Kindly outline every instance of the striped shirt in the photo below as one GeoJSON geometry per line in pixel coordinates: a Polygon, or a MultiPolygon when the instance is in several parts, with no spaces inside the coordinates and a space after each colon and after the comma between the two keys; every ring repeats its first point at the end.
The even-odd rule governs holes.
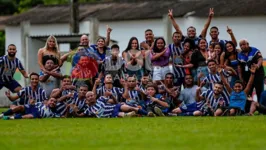
{"type": "Polygon", "coordinates": [[[43,118],[50,118],[55,117],[55,114],[50,107],[42,103],[37,103],[37,105],[40,117],[43,118]]]}
{"type": "MultiPolygon", "coordinates": [[[[214,83],[219,82],[221,82],[221,78],[219,74],[220,73],[215,73],[217,74],[207,74],[209,75],[205,77],[203,81],[206,83],[210,83],[211,84],[209,88],[211,90],[215,89],[214,88],[214,83]]],[[[230,95],[225,86],[223,88],[223,92],[220,94],[223,96],[225,101],[225,105],[228,106],[229,104],[230,99],[230,95]]],[[[229,73],[224,70],[222,72],[223,74],[226,78],[230,76],[229,73]]]]}
{"type": "Polygon", "coordinates": [[[14,58],[13,60],[8,59],[8,56],[6,55],[2,57],[0,57],[0,80],[2,80],[4,82],[8,82],[12,80],[14,80],[13,77],[14,74],[17,68],[18,69],[21,71],[25,69],[24,68],[21,62],[18,58],[14,58]]]}
{"type": "MultiPolygon", "coordinates": [[[[78,107],[78,111],[84,111],[86,107],[86,102],[85,104],[86,101],[84,96],[84,99],[79,99],[78,94],[79,93],[75,92],[72,100],[67,102],[68,103],[73,104],[78,107]]],[[[73,110],[70,110],[71,113],[73,110]]]]}
{"type": "Polygon", "coordinates": [[[173,65],[174,73],[176,78],[181,78],[185,76],[185,70],[186,69],[177,67],[174,65],[179,65],[177,64],[182,65],[183,63],[183,58],[182,60],[181,55],[183,52],[183,46],[181,45],[178,47],[177,47],[173,44],[169,44],[168,48],[170,49],[171,53],[171,57],[173,61],[173,65]]]}
{"type": "Polygon", "coordinates": [[[29,104],[29,103],[31,99],[35,100],[35,102],[43,102],[44,100],[48,100],[48,98],[47,98],[45,90],[44,91],[41,87],[37,87],[37,88],[34,92],[30,86],[27,87],[23,88],[18,92],[19,99],[20,97],[19,104],[22,105],[29,104]]]}
{"type": "Polygon", "coordinates": [[[96,116],[98,118],[108,118],[112,117],[112,116],[114,109],[117,106],[114,104],[110,104],[106,102],[109,100],[109,99],[103,96],[102,96],[97,99],[95,104],[91,106],[88,106],[86,110],[84,112],[85,115],[90,116],[96,116]]]}
{"type": "MultiPolygon", "coordinates": [[[[121,88],[116,87],[112,87],[112,89],[110,91],[116,99],[117,101],[122,97],[123,91],[121,88]]],[[[102,86],[96,89],[97,97],[104,96],[104,93],[108,90],[104,87],[106,86],[102,86]]],[[[108,98],[110,98],[109,96],[108,98]]]]}
{"type": "MultiPolygon", "coordinates": [[[[67,104],[68,104],[72,103],[72,99],[70,98],[66,99],[65,101],[59,102],[56,103],[56,117],[60,117],[64,115],[65,115],[65,114],[67,110],[67,104]]],[[[71,92],[73,91],[71,90],[66,89],[68,90],[63,90],[61,96],[64,96],[70,93],[71,92]]]]}
{"type": "Polygon", "coordinates": [[[212,90],[209,90],[205,91],[200,95],[205,98],[206,101],[209,101],[211,106],[213,110],[216,110],[218,108],[219,104],[220,100],[221,101],[225,102],[223,96],[221,95],[220,94],[218,98],[215,98],[214,96],[214,92],[212,90]]]}

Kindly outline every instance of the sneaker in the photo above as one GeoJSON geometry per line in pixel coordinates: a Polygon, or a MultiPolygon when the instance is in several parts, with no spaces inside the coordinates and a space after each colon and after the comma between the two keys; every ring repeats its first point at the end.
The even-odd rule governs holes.
{"type": "Polygon", "coordinates": [[[154,112],[159,116],[165,116],[160,108],[156,107],[154,107],[154,112]]]}
{"type": "Polygon", "coordinates": [[[3,120],[9,120],[11,118],[8,116],[3,116],[3,120]]]}
{"type": "Polygon", "coordinates": [[[136,112],[134,111],[128,113],[127,114],[126,112],[125,117],[135,117],[136,116],[136,112]]]}
{"type": "Polygon", "coordinates": [[[156,117],[156,115],[152,112],[148,112],[148,115],[146,116],[151,117],[156,117]]]}
{"type": "Polygon", "coordinates": [[[1,115],[0,113],[0,118],[3,118],[4,117],[3,112],[1,115]]]}
{"type": "Polygon", "coordinates": [[[177,114],[173,113],[168,113],[168,116],[177,116],[177,114]]]}

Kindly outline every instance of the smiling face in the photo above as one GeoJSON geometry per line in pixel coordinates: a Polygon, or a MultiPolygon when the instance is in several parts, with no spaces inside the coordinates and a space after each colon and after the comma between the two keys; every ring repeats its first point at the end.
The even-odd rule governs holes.
{"type": "Polygon", "coordinates": [[[218,95],[222,93],[223,89],[223,85],[216,83],[214,85],[214,90],[213,88],[214,94],[218,95]]]}
{"type": "Polygon", "coordinates": [[[132,40],[131,44],[131,48],[134,50],[136,50],[138,46],[138,42],[135,38],[134,40],[132,40]]]}
{"type": "Polygon", "coordinates": [[[233,88],[236,93],[240,93],[243,89],[243,85],[240,83],[235,83],[233,88]]]}
{"type": "Polygon", "coordinates": [[[222,51],[221,46],[218,44],[217,43],[214,47],[214,52],[215,50],[216,54],[220,55],[222,51]]]}
{"type": "Polygon", "coordinates": [[[16,46],[12,45],[11,45],[9,47],[8,45],[8,50],[7,50],[9,58],[10,57],[15,57],[17,50],[16,51],[16,46]]]}
{"type": "Polygon", "coordinates": [[[212,39],[217,39],[219,34],[218,30],[216,28],[212,28],[210,31],[210,35],[212,39]]]}
{"type": "Polygon", "coordinates": [[[72,83],[70,78],[64,78],[62,81],[62,86],[69,85],[73,84],[72,83]]]}
{"type": "Polygon", "coordinates": [[[93,92],[90,91],[86,93],[86,102],[87,104],[94,103],[96,102],[96,98],[93,92]]]}
{"type": "Polygon", "coordinates": [[[146,41],[150,41],[149,42],[153,41],[154,37],[154,36],[152,31],[146,31],[145,33],[145,37],[146,41]]]}
{"type": "Polygon", "coordinates": [[[148,96],[153,96],[151,97],[155,96],[156,92],[155,88],[153,87],[147,87],[146,91],[148,96]]]}
{"type": "Polygon", "coordinates": [[[79,88],[79,93],[78,91],[79,97],[85,97],[87,92],[88,92],[88,87],[82,86],[79,88]]]}
{"type": "Polygon", "coordinates": [[[185,85],[188,86],[192,86],[193,84],[193,77],[190,75],[186,75],[185,78],[185,85]]]}
{"type": "Polygon", "coordinates": [[[133,88],[136,87],[137,81],[136,83],[136,78],[134,77],[128,77],[127,83],[128,81],[128,86],[129,88],[133,88]]]}
{"type": "Polygon", "coordinates": [[[50,98],[48,101],[48,106],[51,108],[55,108],[56,106],[56,99],[54,98],[50,98]]]}
{"type": "Polygon", "coordinates": [[[100,38],[99,40],[98,38],[97,45],[98,48],[103,48],[105,44],[105,43],[104,39],[100,38]]]}
{"type": "Polygon", "coordinates": [[[46,70],[51,71],[54,67],[54,61],[52,60],[47,60],[44,67],[46,68],[44,69],[48,69],[46,70]]]}
{"type": "Polygon", "coordinates": [[[194,37],[195,39],[196,33],[196,29],[193,27],[191,27],[187,29],[187,35],[188,37],[193,39],[194,37]]]}
{"type": "Polygon", "coordinates": [[[83,67],[87,67],[87,66],[89,62],[89,58],[86,56],[81,56],[79,61],[78,64],[83,67]]]}
{"type": "Polygon", "coordinates": [[[48,41],[47,46],[49,47],[47,48],[54,49],[56,44],[55,41],[55,40],[52,36],[48,41]]]}
{"type": "Polygon", "coordinates": [[[35,75],[31,75],[30,78],[30,80],[31,86],[36,87],[38,86],[39,82],[39,76],[35,75]]]}
{"type": "Polygon", "coordinates": [[[157,48],[161,50],[162,49],[165,47],[164,41],[162,39],[158,39],[160,40],[157,40],[156,47],[157,45],[157,48]]]}
{"type": "Polygon", "coordinates": [[[210,72],[215,73],[217,70],[216,66],[217,68],[217,66],[215,62],[211,61],[212,62],[208,62],[208,67],[210,70],[210,72]]]}
{"type": "Polygon", "coordinates": [[[89,45],[89,41],[88,36],[84,35],[82,35],[80,39],[80,45],[84,46],[88,46],[89,45]]]}
{"type": "Polygon", "coordinates": [[[243,52],[248,52],[249,50],[249,43],[247,41],[243,40],[241,40],[240,43],[240,47],[243,52]]]}
{"type": "Polygon", "coordinates": [[[112,76],[109,74],[107,74],[104,79],[104,83],[107,84],[112,84],[113,83],[112,76]]]}
{"type": "Polygon", "coordinates": [[[233,52],[234,48],[232,44],[231,43],[227,43],[226,46],[226,50],[229,52],[233,52]]]}
{"type": "Polygon", "coordinates": [[[190,44],[191,43],[188,42],[184,43],[184,47],[183,45],[184,51],[189,51],[190,49],[190,44]]]}
{"type": "Polygon", "coordinates": [[[199,43],[199,46],[200,50],[205,50],[207,46],[207,42],[203,39],[201,39],[199,43]]]}

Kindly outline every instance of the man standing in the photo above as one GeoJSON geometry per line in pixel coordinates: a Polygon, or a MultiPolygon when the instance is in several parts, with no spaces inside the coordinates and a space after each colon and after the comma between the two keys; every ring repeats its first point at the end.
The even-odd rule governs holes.
{"type": "Polygon", "coordinates": [[[16,93],[20,91],[21,90],[21,86],[13,77],[16,71],[16,69],[20,69],[19,70],[25,78],[28,78],[28,75],[25,70],[20,60],[15,56],[17,51],[16,48],[17,47],[13,44],[11,44],[8,47],[7,53],[9,54],[2,57],[0,57],[0,90],[4,87],[8,88],[8,89],[14,93],[16,92],[16,93]]]}
{"type": "Polygon", "coordinates": [[[238,58],[239,64],[238,69],[240,80],[244,81],[244,83],[247,83],[250,77],[251,73],[250,71],[251,65],[255,65],[256,67],[256,69],[254,81],[252,87],[250,91],[250,96],[253,91],[254,87],[255,87],[258,99],[260,99],[261,94],[264,89],[263,85],[264,77],[264,70],[262,65],[263,59],[261,52],[257,48],[249,46],[249,44],[247,40],[241,40],[239,43],[242,51],[238,54],[238,58]]]}

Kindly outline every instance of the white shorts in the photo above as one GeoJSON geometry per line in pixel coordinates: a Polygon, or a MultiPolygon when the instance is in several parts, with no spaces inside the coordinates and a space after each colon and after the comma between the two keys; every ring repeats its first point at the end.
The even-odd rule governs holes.
{"type": "Polygon", "coordinates": [[[165,75],[168,73],[170,73],[170,69],[169,66],[159,67],[161,66],[154,66],[153,69],[153,81],[164,80],[165,79],[165,75]]]}

